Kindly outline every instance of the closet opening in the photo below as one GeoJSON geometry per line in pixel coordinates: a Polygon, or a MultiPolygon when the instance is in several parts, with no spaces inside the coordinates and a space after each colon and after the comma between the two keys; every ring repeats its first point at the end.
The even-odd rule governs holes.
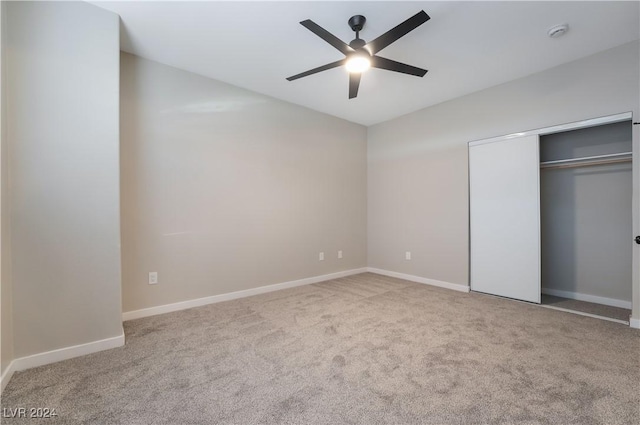
{"type": "Polygon", "coordinates": [[[566,310],[628,323],[632,304],[632,245],[630,241],[633,220],[632,211],[632,122],[629,120],[540,136],[540,184],[541,304],[547,307],[566,310]]]}

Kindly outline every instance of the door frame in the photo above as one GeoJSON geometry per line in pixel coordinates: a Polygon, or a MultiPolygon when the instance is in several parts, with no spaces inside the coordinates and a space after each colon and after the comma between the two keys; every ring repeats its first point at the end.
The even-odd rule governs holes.
{"type": "MultiPolygon", "coordinates": [[[[631,327],[640,329],[640,245],[634,244],[633,239],[635,235],[640,235],[640,128],[633,124],[633,112],[628,112],[573,122],[494,137],[472,141],[468,143],[468,147],[504,140],[513,139],[525,136],[536,135],[540,136],[567,131],[581,129],[624,121],[632,121],[632,176],[633,181],[632,186],[632,225],[633,233],[629,239],[633,249],[632,260],[632,314],[630,320],[631,327]]],[[[469,271],[471,268],[471,255],[469,255],[469,271]]]]}

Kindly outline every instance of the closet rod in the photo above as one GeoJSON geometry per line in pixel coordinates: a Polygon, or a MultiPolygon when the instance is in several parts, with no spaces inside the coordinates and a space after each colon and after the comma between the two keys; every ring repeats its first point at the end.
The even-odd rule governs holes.
{"type": "Polygon", "coordinates": [[[586,166],[611,164],[616,163],[628,162],[632,160],[632,152],[625,152],[621,153],[610,154],[568,159],[562,160],[547,161],[539,163],[541,168],[566,168],[586,166]]]}

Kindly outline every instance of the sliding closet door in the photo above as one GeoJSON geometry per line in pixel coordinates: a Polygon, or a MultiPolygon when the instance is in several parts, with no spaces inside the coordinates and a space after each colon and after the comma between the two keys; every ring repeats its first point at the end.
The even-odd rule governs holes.
{"type": "Polygon", "coordinates": [[[469,144],[470,203],[471,289],[475,291],[539,303],[541,294],[540,279],[539,136],[535,135],[501,140],[487,143],[469,144]]]}

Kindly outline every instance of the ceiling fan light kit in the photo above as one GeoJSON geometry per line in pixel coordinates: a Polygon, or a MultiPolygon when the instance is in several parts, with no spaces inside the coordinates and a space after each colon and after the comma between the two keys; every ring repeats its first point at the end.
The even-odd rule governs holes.
{"type": "Polygon", "coordinates": [[[345,55],[344,59],[321,66],[287,78],[288,81],[292,81],[327,70],[344,65],[349,73],[349,99],[357,97],[358,90],[362,73],[371,67],[422,77],[426,74],[427,70],[391,60],[375,55],[380,51],[427,21],[431,18],[422,10],[410,18],[368,43],[359,38],[359,33],[363,28],[367,18],[361,15],[352,16],[347,22],[357,36],[348,45],[309,19],[299,23],[301,24],[345,55]]]}
{"type": "Polygon", "coordinates": [[[371,65],[370,55],[364,52],[356,52],[350,56],[345,65],[346,68],[349,73],[361,73],[369,69],[371,65]]]}

